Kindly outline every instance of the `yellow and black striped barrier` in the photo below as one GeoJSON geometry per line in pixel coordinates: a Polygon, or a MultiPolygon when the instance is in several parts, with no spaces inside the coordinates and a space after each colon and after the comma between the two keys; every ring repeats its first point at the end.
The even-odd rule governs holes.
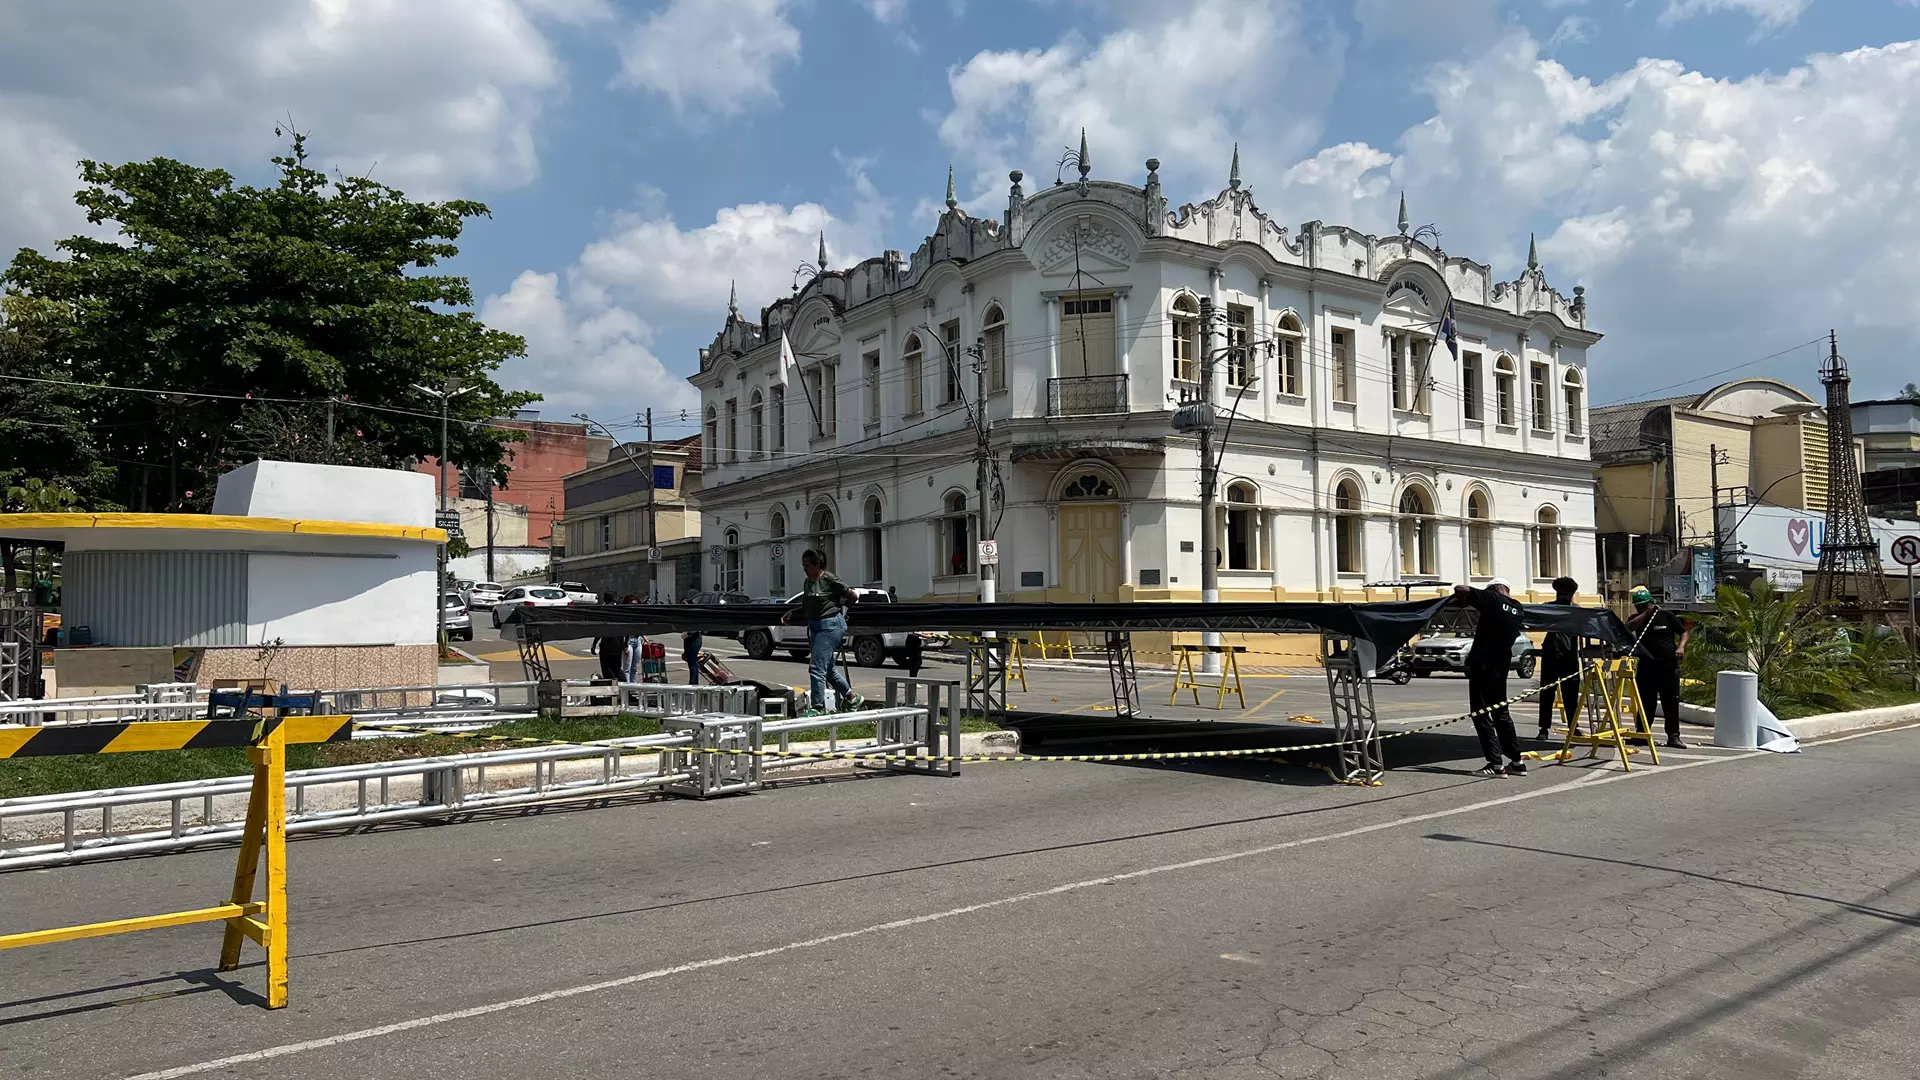
{"type": "Polygon", "coordinates": [[[229,902],[204,908],[0,936],[0,950],[220,920],[226,924],[219,970],[237,968],[243,939],[251,939],[266,951],[268,976],[267,1008],[278,1009],[287,1004],[286,834],[285,769],[287,744],[345,741],[351,737],[354,724],[349,716],[291,717],[59,725],[33,728],[0,727],[0,758],[244,747],[255,772],[229,902]],[[253,900],[255,880],[263,862],[265,879],[261,900],[253,900]]]}

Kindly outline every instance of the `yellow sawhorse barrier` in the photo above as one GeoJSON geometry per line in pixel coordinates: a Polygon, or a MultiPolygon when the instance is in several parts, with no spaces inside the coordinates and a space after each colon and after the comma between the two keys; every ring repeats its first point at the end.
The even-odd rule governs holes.
{"type": "Polygon", "coordinates": [[[1181,690],[1190,690],[1196,707],[1200,702],[1199,693],[1200,689],[1212,689],[1218,692],[1215,709],[1223,708],[1226,696],[1234,693],[1239,699],[1242,710],[1247,708],[1242,680],[1237,660],[1238,655],[1246,651],[1246,646],[1176,644],[1174,648],[1177,654],[1172,695],[1169,704],[1175,704],[1181,690]],[[1194,657],[1216,652],[1222,655],[1222,669],[1217,682],[1200,682],[1197,678],[1194,657]]]}
{"type": "Polygon", "coordinates": [[[85,724],[44,727],[0,727],[0,758],[243,747],[253,768],[253,785],[228,903],[190,910],[0,936],[1,950],[220,920],[226,924],[218,970],[234,970],[239,964],[243,938],[259,944],[267,953],[267,1008],[278,1009],[288,1004],[285,775],[288,744],[342,741],[351,737],[351,717],[328,716],[85,724]],[[257,878],[265,865],[261,900],[253,900],[257,878]]]}
{"type": "Polygon", "coordinates": [[[1562,749],[1550,756],[1561,761],[1572,761],[1574,745],[1589,746],[1588,759],[1596,759],[1602,746],[1616,749],[1624,770],[1631,771],[1630,755],[1638,751],[1628,743],[1645,742],[1652,764],[1659,765],[1656,739],[1637,686],[1637,660],[1589,658],[1584,663],[1578,698],[1584,705],[1587,734],[1575,734],[1576,727],[1570,726],[1562,749]]]}

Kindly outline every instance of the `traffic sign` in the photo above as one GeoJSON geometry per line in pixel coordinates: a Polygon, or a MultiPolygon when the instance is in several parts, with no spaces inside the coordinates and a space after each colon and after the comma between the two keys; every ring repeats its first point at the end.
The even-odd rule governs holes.
{"type": "Polygon", "coordinates": [[[460,514],[456,511],[438,511],[436,515],[436,527],[448,533],[450,537],[460,536],[462,532],[460,514]]]}
{"type": "Polygon", "coordinates": [[[711,561],[716,564],[720,564],[724,562],[725,546],[716,544],[710,546],[710,553],[711,561]]]}
{"type": "Polygon", "coordinates": [[[1892,553],[1894,560],[1902,565],[1910,567],[1920,563],[1920,537],[1908,536],[1902,536],[1893,541],[1892,548],[1892,553]]]}
{"type": "Polygon", "coordinates": [[[783,561],[786,557],[786,543],[777,541],[771,544],[771,558],[775,561],[783,561]]]}
{"type": "Polygon", "coordinates": [[[647,550],[647,558],[650,563],[657,563],[662,561],[662,553],[660,548],[656,546],[650,546],[647,550]]]}
{"type": "Polygon", "coordinates": [[[977,554],[978,564],[983,566],[992,565],[997,565],[999,561],[997,547],[997,540],[989,539],[979,541],[977,554]]]}

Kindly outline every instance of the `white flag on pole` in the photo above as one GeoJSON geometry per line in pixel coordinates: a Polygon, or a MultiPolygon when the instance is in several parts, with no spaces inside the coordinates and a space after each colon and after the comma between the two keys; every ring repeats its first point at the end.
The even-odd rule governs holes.
{"type": "Polygon", "coordinates": [[[789,381],[788,372],[790,367],[798,367],[787,335],[783,329],[781,337],[780,354],[775,380],[776,384],[783,386],[787,385],[789,381]]]}

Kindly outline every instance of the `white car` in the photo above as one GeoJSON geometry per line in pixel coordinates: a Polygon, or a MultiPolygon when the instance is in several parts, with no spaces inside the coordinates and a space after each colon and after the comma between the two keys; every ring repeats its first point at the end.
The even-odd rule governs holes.
{"type": "Polygon", "coordinates": [[[473,631],[467,601],[456,591],[443,594],[441,604],[441,626],[449,640],[473,640],[473,631]]]}
{"type": "MultiPolygon", "coordinates": [[[[771,626],[743,631],[739,639],[750,658],[763,660],[771,658],[776,649],[786,651],[795,659],[806,659],[809,648],[807,626],[797,615],[800,593],[781,603],[781,611],[796,610],[795,623],[783,624],[775,620],[771,626]]],[[[898,632],[878,635],[860,634],[852,635],[846,645],[851,648],[855,662],[861,666],[878,668],[889,658],[900,664],[907,653],[910,640],[917,638],[923,650],[932,648],[946,640],[944,635],[898,632]]],[[[892,603],[892,598],[884,589],[856,588],[857,605],[892,603]]]]}
{"type": "Polygon", "coordinates": [[[492,606],[492,625],[497,629],[502,627],[506,618],[522,605],[536,607],[557,607],[570,606],[573,602],[565,591],[558,587],[549,585],[518,586],[509,590],[492,606]]]}
{"type": "Polygon", "coordinates": [[[588,588],[582,583],[569,581],[553,583],[566,594],[570,602],[577,604],[600,604],[600,594],[588,588]]]}
{"type": "Polygon", "coordinates": [[[484,610],[492,608],[506,592],[505,587],[493,582],[480,582],[475,584],[468,596],[468,603],[471,608],[484,610]]]}

